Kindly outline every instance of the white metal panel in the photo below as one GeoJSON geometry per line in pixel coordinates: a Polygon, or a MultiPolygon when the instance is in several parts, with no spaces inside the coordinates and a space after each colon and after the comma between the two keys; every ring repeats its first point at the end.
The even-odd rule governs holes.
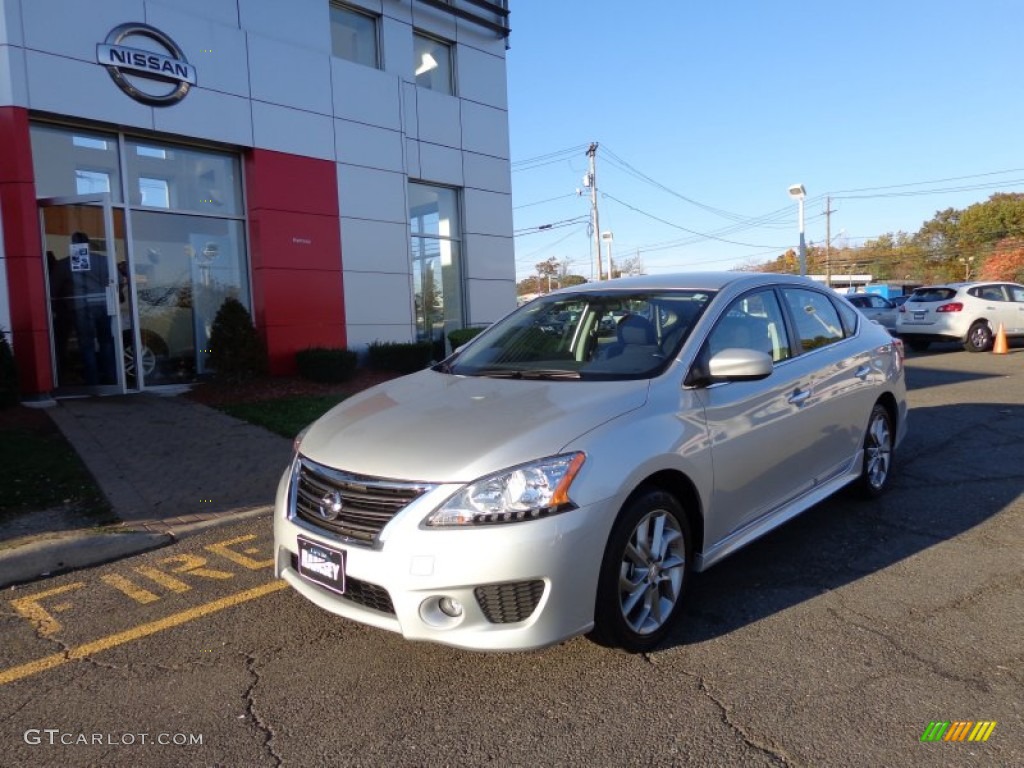
{"type": "Polygon", "coordinates": [[[421,168],[419,151],[420,147],[420,142],[413,139],[407,139],[405,143],[406,145],[406,160],[405,171],[408,177],[414,179],[421,177],[421,168]]]}
{"type": "Polygon", "coordinates": [[[96,63],[96,45],[102,43],[113,28],[125,22],[143,21],[145,17],[143,0],[105,0],[101,2],[83,2],[79,0],[31,0],[22,4],[24,42],[25,48],[91,62],[105,74],[105,70],[96,63]]]}
{"type": "Polygon", "coordinates": [[[419,139],[418,102],[417,95],[419,90],[414,84],[404,82],[401,84],[402,104],[402,129],[404,134],[408,137],[414,139],[419,139]]]}
{"type": "Polygon", "coordinates": [[[253,143],[256,147],[310,157],[334,160],[334,137],[332,119],[327,116],[252,100],[252,121],[253,143]]]}
{"type": "Polygon", "coordinates": [[[29,97],[29,108],[128,126],[153,129],[153,108],[141,104],[133,100],[114,83],[104,67],[96,64],[34,51],[25,51],[29,97]]]}
{"type": "Polygon", "coordinates": [[[335,120],[336,157],[339,162],[395,172],[404,172],[402,134],[397,131],[344,120],[335,120]]]}
{"type": "Polygon", "coordinates": [[[263,0],[238,0],[240,26],[246,31],[260,36],[288,42],[308,50],[329,55],[331,50],[329,3],[325,0],[290,0],[286,3],[263,0]]]}
{"type": "Polygon", "coordinates": [[[508,108],[506,65],[504,58],[492,55],[460,44],[456,58],[457,78],[459,86],[458,95],[463,98],[503,110],[508,108]]]}
{"type": "Polygon", "coordinates": [[[505,280],[515,280],[515,265],[514,242],[510,236],[497,236],[473,234],[467,234],[464,238],[464,249],[466,276],[472,279],[505,280]]]}
{"type": "Polygon", "coordinates": [[[465,213],[464,232],[469,233],[506,236],[512,231],[512,211],[511,196],[499,193],[490,192],[469,188],[465,188],[464,193],[464,207],[465,213]]]}
{"type": "Polygon", "coordinates": [[[22,17],[20,0],[6,0],[0,3],[0,44],[22,45],[22,17]]]}
{"type": "Polygon", "coordinates": [[[423,142],[419,142],[419,149],[421,168],[420,179],[429,182],[459,187],[463,186],[462,152],[457,149],[423,142]]]}
{"type": "Polygon", "coordinates": [[[371,169],[338,163],[339,208],[341,217],[358,218],[407,224],[408,218],[406,195],[406,178],[404,174],[371,169]]]}
{"type": "Polygon", "coordinates": [[[511,173],[509,160],[470,152],[463,152],[463,165],[465,180],[465,186],[483,190],[511,194],[511,173]]]}
{"type": "Polygon", "coordinates": [[[492,280],[470,279],[467,282],[468,309],[469,323],[474,325],[494,322],[516,308],[515,280],[492,280]]]}
{"type": "Polygon", "coordinates": [[[414,79],[413,46],[413,37],[412,28],[409,24],[384,16],[380,22],[380,35],[384,70],[409,82],[414,79]]]}
{"type": "MultiPolygon", "coordinates": [[[[486,53],[497,56],[504,56],[507,48],[506,40],[503,36],[469,20],[457,19],[457,39],[460,45],[470,46],[486,53]]],[[[514,27],[515,14],[512,14],[510,26],[514,27]]]]}
{"type": "MultiPolygon", "coordinates": [[[[237,13],[219,13],[220,16],[231,16],[228,21],[215,20],[190,8],[185,12],[164,4],[149,3],[147,22],[168,34],[182,49],[189,61],[196,69],[198,87],[245,97],[249,96],[249,81],[246,34],[237,28],[237,13]]],[[[192,97],[190,93],[182,103],[186,102],[192,97]]],[[[233,1],[230,8],[236,8],[233,1]]]]}
{"type": "Polygon", "coordinates": [[[252,113],[249,100],[238,96],[197,88],[191,90],[184,100],[172,108],[153,110],[155,129],[173,134],[243,146],[252,146],[254,142],[252,113]]]}
{"type": "Polygon", "coordinates": [[[348,322],[346,326],[347,346],[350,350],[365,351],[369,344],[376,342],[396,342],[405,343],[413,341],[413,330],[411,324],[395,324],[391,325],[377,324],[365,324],[348,322]]]}
{"type": "MultiPolygon", "coordinates": [[[[237,0],[146,0],[146,22],[163,29],[159,21],[162,14],[171,9],[188,18],[205,19],[238,29],[239,24],[237,0]]],[[[171,35],[181,45],[182,41],[171,35]]]]}
{"type": "Polygon", "coordinates": [[[360,219],[342,218],[341,223],[341,235],[343,267],[348,271],[399,273],[408,275],[410,271],[409,238],[409,228],[407,224],[360,219]]]}
{"type": "Polygon", "coordinates": [[[412,25],[412,13],[411,8],[413,0],[388,0],[381,4],[383,14],[387,17],[401,21],[408,25],[412,25]]]}
{"type": "Polygon", "coordinates": [[[285,43],[261,36],[249,34],[249,67],[252,99],[322,114],[332,114],[331,86],[331,56],[327,54],[285,43]]]}
{"type": "Polygon", "coordinates": [[[24,50],[19,47],[4,45],[0,45],[0,106],[9,106],[28,107],[28,93],[24,50]]]}
{"type": "Polygon", "coordinates": [[[399,97],[399,79],[382,71],[356,64],[331,56],[334,113],[335,117],[397,130],[401,128],[399,97]]]}
{"type": "Polygon", "coordinates": [[[456,42],[456,21],[453,15],[445,11],[420,3],[413,2],[412,7],[412,24],[416,30],[445,41],[456,42]]]}
{"type": "Polygon", "coordinates": [[[463,133],[460,118],[459,98],[423,88],[416,88],[417,106],[418,138],[423,141],[461,149],[463,138],[463,133]]]}
{"type": "Polygon", "coordinates": [[[348,323],[395,325],[412,326],[412,300],[409,275],[405,274],[351,272],[346,270],[343,274],[346,318],[348,323]]]}
{"type": "Polygon", "coordinates": [[[506,111],[468,101],[462,101],[463,149],[470,151],[502,158],[509,158],[509,142],[508,115],[506,111]]]}

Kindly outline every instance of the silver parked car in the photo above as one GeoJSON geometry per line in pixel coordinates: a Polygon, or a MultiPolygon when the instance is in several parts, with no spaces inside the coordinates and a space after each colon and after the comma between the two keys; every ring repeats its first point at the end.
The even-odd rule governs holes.
{"type": "Polygon", "coordinates": [[[330,612],[412,638],[474,649],[537,649],[589,631],[597,641],[639,652],[661,642],[679,615],[691,571],[702,571],[849,484],[871,498],[887,488],[894,452],[905,431],[907,414],[902,344],[830,291],[802,278],[735,272],[630,278],[573,287],[536,299],[496,323],[436,367],[374,387],[339,404],[297,438],[295,457],[279,483],[275,521],[276,572],[301,594],[330,612]]]}
{"type": "Polygon", "coordinates": [[[914,351],[924,351],[934,341],[959,341],[968,352],[983,352],[991,348],[999,326],[1003,326],[1007,338],[1024,337],[1024,284],[991,281],[986,282],[954,283],[917,288],[899,309],[896,331],[914,351]]]}
{"type": "Polygon", "coordinates": [[[878,323],[888,330],[895,331],[898,313],[898,306],[888,299],[879,295],[870,293],[862,293],[860,294],[849,294],[844,297],[869,319],[878,323]]]}

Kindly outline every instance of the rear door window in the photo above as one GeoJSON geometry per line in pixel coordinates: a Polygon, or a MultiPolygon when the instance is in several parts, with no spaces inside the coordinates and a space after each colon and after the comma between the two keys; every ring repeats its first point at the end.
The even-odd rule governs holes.
{"type": "Polygon", "coordinates": [[[785,287],[781,290],[792,314],[803,350],[808,351],[823,347],[842,340],[846,335],[838,310],[828,297],[816,291],[797,288],[785,287]]]}

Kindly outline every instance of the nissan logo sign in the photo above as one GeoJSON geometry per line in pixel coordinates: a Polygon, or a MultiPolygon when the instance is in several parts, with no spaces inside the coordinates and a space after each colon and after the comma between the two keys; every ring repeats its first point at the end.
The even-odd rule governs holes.
{"type": "Polygon", "coordinates": [[[105,66],[116,84],[133,99],[151,106],[170,106],[182,100],[191,86],[196,84],[196,70],[187,60],[181,48],[162,31],[143,23],[125,23],[114,28],[107,36],[105,43],[97,45],[97,62],[105,66]],[[149,41],[149,47],[141,48],[123,44],[133,38],[149,41]],[[153,43],[165,52],[152,51],[153,43]],[[167,87],[160,88],[161,83],[167,87]]]}

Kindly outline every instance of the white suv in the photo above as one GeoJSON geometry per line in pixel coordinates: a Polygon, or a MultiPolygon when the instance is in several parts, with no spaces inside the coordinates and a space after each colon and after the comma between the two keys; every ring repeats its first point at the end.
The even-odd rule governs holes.
{"type": "Polygon", "coordinates": [[[990,349],[998,327],[1002,325],[1007,337],[1024,336],[1024,285],[1005,282],[971,282],[922,287],[916,290],[900,308],[896,326],[897,333],[914,351],[924,351],[932,341],[960,341],[968,352],[981,352],[990,349]]]}

